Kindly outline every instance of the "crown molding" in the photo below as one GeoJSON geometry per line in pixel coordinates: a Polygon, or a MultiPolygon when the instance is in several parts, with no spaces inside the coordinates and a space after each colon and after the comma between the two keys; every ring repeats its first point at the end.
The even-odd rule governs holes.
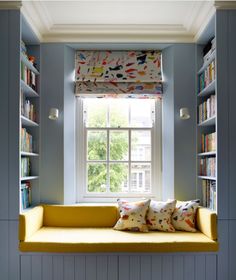
{"type": "Polygon", "coordinates": [[[228,10],[232,9],[236,9],[236,1],[215,1],[215,5],[214,3],[216,9],[226,9],[224,10],[230,9],[228,10]]]}
{"type": "Polygon", "coordinates": [[[22,5],[22,1],[0,1],[0,10],[3,9],[11,9],[9,10],[16,9],[21,9],[22,5]]]}

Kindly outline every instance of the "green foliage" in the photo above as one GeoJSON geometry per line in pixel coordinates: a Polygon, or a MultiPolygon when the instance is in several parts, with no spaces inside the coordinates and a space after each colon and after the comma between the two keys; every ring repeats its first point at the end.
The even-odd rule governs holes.
{"type": "MultiPolygon", "coordinates": [[[[107,135],[106,131],[88,131],[88,160],[106,160],[107,154],[107,135]]],[[[88,192],[102,192],[106,191],[107,177],[107,169],[105,163],[93,163],[88,165],[88,192]]],[[[127,159],[128,147],[128,133],[123,131],[111,131],[110,138],[110,160],[122,160],[127,159]]],[[[110,164],[110,191],[115,192],[120,192],[122,185],[127,179],[128,172],[127,165],[123,164],[110,164]]],[[[94,127],[105,127],[104,110],[99,110],[90,111],[89,118],[89,126],[94,127]]],[[[124,121],[118,111],[112,114],[113,118],[113,123],[121,124],[124,121]]]]}

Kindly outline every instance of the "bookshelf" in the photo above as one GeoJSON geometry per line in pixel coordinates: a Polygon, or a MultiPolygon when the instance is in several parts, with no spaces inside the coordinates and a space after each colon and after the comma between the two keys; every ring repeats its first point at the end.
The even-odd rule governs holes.
{"type": "Polygon", "coordinates": [[[40,125],[40,44],[24,17],[22,15],[21,34],[20,73],[20,89],[19,98],[20,102],[19,115],[20,128],[19,135],[19,152],[20,156],[19,171],[20,176],[19,185],[19,208],[20,212],[24,212],[31,207],[38,204],[40,200],[39,197],[39,169],[40,151],[39,147],[40,125]]]}
{"type": "Polygon", "coordinates": [[[204,31],[201,37],[199,38],[197,46],[197,67],[196,71],[197,75],[197,147],[197,194],[201,199],[202,205],[212,210],[217,212],[217,145],[216,141],[217,137],[217,114],[216,110],[217,94],[217,74],[216,70],[217,56],[217,51],[215,45],[215,17],[213,17],[204,31]]]}

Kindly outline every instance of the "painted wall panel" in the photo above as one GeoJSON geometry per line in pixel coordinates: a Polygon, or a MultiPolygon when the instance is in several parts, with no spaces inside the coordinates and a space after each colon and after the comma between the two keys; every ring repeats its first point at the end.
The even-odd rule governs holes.
{"type": "Polygon", "coordinates": [[[216,49],[217,63],[216,67],[217,67],[217,116],[217,175],[218,208],[218,217],[221,219],[227,219],[229,216],[229,208],[228,210],[229,201],[228,197],[229,193],[229,132],[228,97],[228,79],[229,75],[228,70],[228,44],[227,46],[228,38],[228,11],[217,11],[216,16],[216,43],[217,47],[216,49]]]}
{"type": "Polygon", "coordinates": [[[228,50],[229,64],[228,77],[229,103],[228,101],[229,107],[228,113],[229,115],[229,173],[229,219],[236,219],[236,203],[235,205],[236,191],[235,185],[236,179],[236,174],[235,170],[236,164],[236,147],[235,142],[236,144],[236,113],[235,106],[236,102],[235,85],[235,78],[236,72],[235,68],[236,62],[236,34],[235,30],[236,22],[236,10],[232,11],[228,11],[228,35],[229,33],[228,42],[228,46],[229,46],[228,50]]]}
{"type": "Polygon", "coordinates": [[[130,260],[129,256],[120,256],[119,259],[119,280],[129,280],[130,262],[129,264],[130,260]]]}
{"type": "Polygon", "coordinates": [[[217,278],[217,268],[216,270],[217,264],[217,256],[215,255],[207,255],[206,258],[206,279],[209,280],[216,280],[217,278]]]}
{"type": "Polygon", "coordinates": [[[205,255],[202,254],[200,255],[195,256],[195,279],[207,280],[206,279],[206,262],[205,255]]]}
{"type": "Polygon", "coordinates": [[[158,255],[156,256],[152,256],[151,265],[152,263],[152,280],[162,279],[162,269],[163,271],[162,262],[162,256],[158,255]]]}
{"type": "MultiPolygon", "coordinates": [[[[53,256],[43,255],[42,258],[42,279],[45,280],[53,280],[53,256]]],[[[21,280],[23,280],[22,278],[21,280]]]]}
{"type": "Polygon", "coordinates": [[[184,256],[184,280],[194,279],[195,271],[195,257],[193,256],[184,256]]]}
{"type": "Polygon", "coordinates": [[[196,46],[193,44],[174,44],[174,94],[174,167],[175,189],[175,198],[182,200],[188,200],[196,197],[196,108],[195,65],[196,46]],[[189,108],[190,115],[190,119],[184,121],[179,118],[179,110],[183,107],[189,108]]]}
{"type": "Polygon", "coordinates": [[[76,256],[75,259],[75,279],[78,280],[84,280],[86,279],[86,275],[85,262],[86,261],[85,256],[76,256]]]}
{"type": "Polygon", "coordinates": [[[63,143],[64,149],[63,154],[64,152],[64,204],[70,204],[76,202],[75,170],[75,158],[76,154],[75,149],[75,106],[74,83],[75,52],[73,49],[65,45],[64,56],[64,139],[63,143]]]}
{"type": "Polygon", "coordinates": [[[9,85],[9,162],[8,160],[9,168],[9,209],[9,218],[13,220],[17,220],[19,212],[19,194],[18,190],[19,182],[19,109],[20,111],[19,104],[20,82],[20,33],[20,19],[21,15],[19,10],[13,10],[9,12],[9,61],[8,59],[9,67],[8,79],[9,85]],[[14,72],[14,75],[11,74],[14,72]]]}
{"type": "Polygon", "coordinates": [[[64,277],[64,256],[60,255],[61,256],[57,255],[59,256],[53,256],[52,262],[53,270],[53,280],[62,280],[64,279],[63,275],[64,277]]]}
{"type": "Polygon", "coordinates": [[[152,278],[152,260],[151,256],[141,256],[140,259],[140,280],[151,280],[152,278]]]}
{"type": "Polygon", "coordinates": [[[74,280],[75,278],[75,261],[74,256],[64,256],[64,278],[65,280],[67,279],[74,280]]]}
{"type": "Polygon", "coordinates": [[[8,221],[8,228],[9,232],[8,235],[9,241],[8,245],[9,263],[8,267],[9,269],[9,279],[14,280],[19,280],[20,278],[20,274],[19,253],[18,246],[19,248],[18,233],[18,221],[8,221]]]}
{"type": "Polygon", "coordinates": [[[101,255],[102,256],[97,256],[97,280],[107,280],[108,274],[108,260],[107,256],[101,255]]]}
{"type": "Polygon", "coordinates": [[[97,260],[96,256],[92,255],[88,256],[86,256],[85,271],[86,269],[86,280],[96,280],[97,270],[97,260]]]}
{"type": "Polygon", "coordinates": [[[108,274],[107,278],[108,280],[111,279],[117,280],[118,278],[118,257],[116,256],[108,256],[108,274]]]}
{"type": "MultiPolygon", "coordinates": [[[[42,280],[42,257],[40,256],[32,256],[32,261],[31,259],[32,266],[31,271],[32,269],[32,280],[42,280]]],[[[57,278],[58,280],[60,279],[58,278],[57,278]]]]}
{"type": "Polygon", "coordinates": [[[55,203],[63,203],[64,195],[63,182],[64,184],[63,171],[64,166],[63,163],[63,127],[64,119],[63,121],[64,83],[64,44],[42,44],[41,49],[41,99],[40,97],[41,105],[40,119],[41,129],[41,143],[40,174],[40,197],[42,202],[55,203]],[[49,108],[59,108],[60,114],[59,118],[56,122],[48,119],[49,108]]]}
{"type": "Polygon", "coordinates": [[[173,259],[173,279],[176,280],[180,280],[184,279],[184,257],[182,256],[174,256],[173,259]]]}
{"type": "Polygon", "coordinates": [[[8,222],[6,221],[0,221],[0,260],[0,274],[2,278],[3,276],[3,280],[8,280],[9,276],[8,271],[8,259],[9,253],[8,249],[9,237],[8,222]]]}
{"type": "Polygon", "coordinates": [[[21,256],[20,262],[21,264],[21,278],[19,279],[30,280],[32,279],[31,271],[32,263],[31,264],[32,259],[30,255],[28,256],[21,256]]]}
{"type": "Polygon", "coordinates": [[[236,267],[235,263],[236,257],[236,241],[235,237],[236,229],[236,220],[230,220],[229,223],[229,278],[227,279],[232,280],[234,280],[236,277],[236,267]]]}
{"type": "Polygon", "coordinates": [[[1,60],[0,67],[0,95],[1,99],[0,106],[0,114],[1,126],[3,133],[1,133],[0,142],[0,152],[1,156],[0,165],[1,187],[0,206],[0,219],[8,219],[8,175],[9,167],[8,163],[9,139],[9,126],[8,103],[8,78],[9,66],[8,62],[9,54],[9,42],[8,38],[9,34],[9,24],[8,17],[9,13],[8,11],[0,10],[0,62],[1,60]]]}

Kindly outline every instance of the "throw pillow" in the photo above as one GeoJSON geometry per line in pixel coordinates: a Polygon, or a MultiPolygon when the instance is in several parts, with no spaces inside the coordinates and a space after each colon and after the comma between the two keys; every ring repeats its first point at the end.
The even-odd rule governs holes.
{"type": "Polygon", "coordinates": [[[146,222],[146,217],[148,208],[150,203],[150,199],[134,202],[130,202],[123,200],[118,199],[118,205],[120,213],[120,219],[119,219],[114,227],[114,229],[119,230],[124,230],[144,232],[148,232],[148,228],[146,222]]]}
{"type": "Polygon", "coordinates": [[[196,232],[195,222],[196,212],[200,202],[200,200],[193,200],[191,201],[187,201],[177,202],[177,205],[172,216],[172,223],[174,226],[176,230],[181,230],[191,232],[196,232]]]}
{"type": "Polygon", "coordinates": [[[150,205],[147,216],[147,221],[148,229],[151,230],[157,230],[169,232],[175,232],[175,228],[172,224],[171,217],[175,209],[176,204],[176,200],[171,200],[166,202],[158,201],[154,201],[152,200],[150,204],[150,205]]]}

